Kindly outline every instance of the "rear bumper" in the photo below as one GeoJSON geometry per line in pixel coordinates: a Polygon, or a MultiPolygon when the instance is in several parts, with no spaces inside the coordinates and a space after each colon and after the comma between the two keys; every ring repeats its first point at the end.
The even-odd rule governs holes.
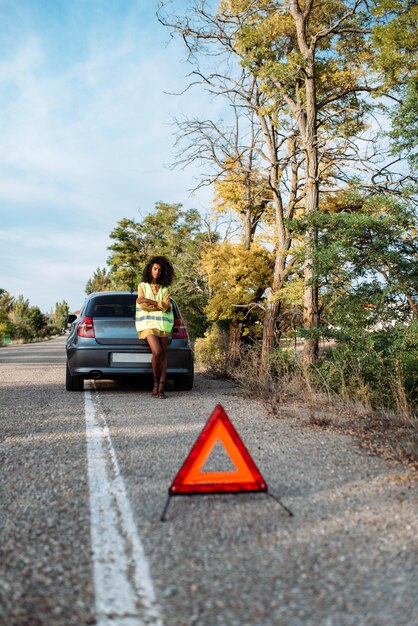
{"type": "MultiPolygon", "coordinates": [[[[151,362],[111,364],[111,354],[115,352],[119,353],[134,354],[140,353],[142,356],[145,351],[123,349],[122,345],[111,348],[107,346],[104,348],[80,348],[67,350],[68,367],[72,376],[83,376],[84,378],[97,377],[97,374],[90,376],[92,372],[100,372],[101,377],[106,377],[110,378],[123,375],[143,375],[152,374],[152,367],[151,362]]],[[[190,348],[168,349],[168,358],[167,377],[178,375],[187,375],[193,373],[193,354],[190,348]]]]}

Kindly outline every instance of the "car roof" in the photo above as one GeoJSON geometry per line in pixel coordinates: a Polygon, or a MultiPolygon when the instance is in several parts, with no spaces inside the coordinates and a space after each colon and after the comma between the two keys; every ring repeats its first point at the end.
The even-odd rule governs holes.
{"type": "MultiPolygon", "coordinates": [[[[98,292],[94,292],[88,295],[84,302],[85,306],[90,300],[100,296],[101,297],[105,296],[109,296],[109,297],[122,295],[129,296],[134,296],[138,295],[136,291],[102,291],[98,292]]],[[[176,300],[170,296],[170,300],[177,306],[176,300]]]]}
{"type": "Polygon", "coordinates": [[[99,291],[97,292],[93,292],[87,296],[89,298],[100,295],[100,296],[105,295],[110,295],[108,296],[117,295],[132,295],[136,294],[136,291],[99,291]]]}

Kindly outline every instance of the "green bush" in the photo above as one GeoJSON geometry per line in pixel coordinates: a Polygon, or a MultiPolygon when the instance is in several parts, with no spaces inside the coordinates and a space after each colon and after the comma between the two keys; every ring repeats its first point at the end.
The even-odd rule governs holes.
{"type": "Polygon", "coordinates": [[[279,377],[285,375],[294,374],[301,369],[301,364],[297,354],[292,348],[277,348],[272,354],[268,356],[267,366],[271,375],[279,377]]]}
{"type": "Polygon", "coordinates": [[[6,320],[7,321],[1,321],[0,324],[0,343],[11,340],[14,336],[14,330],[10,322],[6,320]]]}
{"type": "Polygon", "coordinates": [[[333,391],[345,398],[360,401],[371,408],[386,408],[397,409],[400,401],[413,405],[417,404],[418,396],[418,323],[415,321],[408,325],[399,324],[379,331],[364,333],[349,341],[341,342],[333,349],[329,349],[317,363],[314,375],[317,385],[326,385],[333,391]]]}

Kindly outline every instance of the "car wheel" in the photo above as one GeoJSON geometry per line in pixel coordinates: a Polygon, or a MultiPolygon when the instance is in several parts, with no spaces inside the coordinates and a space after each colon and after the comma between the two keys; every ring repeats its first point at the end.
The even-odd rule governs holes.
{"type": "Polygon", "coordinates": [[[192,389],[194,381],[194,377],[193,372],[192,374],[183,376],[180,376],[176,377],[173,381],[175,390],[180,391],[188,391],[192,389]]]}
{"type": "Polygon", "coordinates": [[[67,361],[66,368],[66,391],[83,391],[84,387],[84,379],[80,376],[72,376],[69,370],[68,363],[67,361]]]}

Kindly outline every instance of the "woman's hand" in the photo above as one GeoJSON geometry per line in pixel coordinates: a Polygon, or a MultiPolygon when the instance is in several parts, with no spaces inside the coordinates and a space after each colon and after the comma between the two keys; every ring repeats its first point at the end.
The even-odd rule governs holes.
{"type": "Polygon", "coordinates": [[[157,308],[157,302],[153,300],[145,298],[146,297],[138,297],[137,300],[138,305],[145,304],[148,306],[154,307],[157,308]]]}

